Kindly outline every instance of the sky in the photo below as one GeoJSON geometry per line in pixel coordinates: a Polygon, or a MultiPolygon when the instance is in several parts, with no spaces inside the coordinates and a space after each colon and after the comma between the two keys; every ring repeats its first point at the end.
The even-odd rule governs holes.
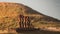
{"type": "Polygon", "coordinates": [[[0,0],[0,2],[14,2],[23,4],[28,6],[41,13],[52,17],[56,18],[60,20],[60,0],[0,0]]]}

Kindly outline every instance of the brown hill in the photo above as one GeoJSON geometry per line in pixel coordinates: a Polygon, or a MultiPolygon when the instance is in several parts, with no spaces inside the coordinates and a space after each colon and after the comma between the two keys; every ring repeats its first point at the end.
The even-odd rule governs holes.
{"type": "MultiPolygon", "coordinates": [[[[59,23],[60,25],[60,20],[57,19],[49,16],[43,15],[45,14],[40,13],[35,10],[34,10],[31,8],[22,4],[16,3],[12,3],[4,2],[0,2],[0,30],[4,30],[2,32],[5,30],[7,30],[7,32],[12,32],[8,29],[13,28],[20,28],[21,25],[19,23],[21,22],[20,18],[21,20],[20,15],[23,15],[25,21],[25,17],[27,17],[28,19],[28,16],[31,23],[34,27],[35,28],[39,28],[52,27],[53,26],[54,27],[58,27],[56,26],[60,27],[59,23]]],[[[26,22],[28,21],[27,19],[26,22]]],[[[25,27],[24,25],[23,27],[25,27]]],[[[27,25],[27,27],[28,27],[28,26],[27,25]]]]}

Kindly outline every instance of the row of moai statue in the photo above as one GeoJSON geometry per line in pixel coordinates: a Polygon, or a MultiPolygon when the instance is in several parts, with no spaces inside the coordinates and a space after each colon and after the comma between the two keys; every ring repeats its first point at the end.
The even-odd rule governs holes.
{"type": "Polygon", "coordinates": [[[30,17],[29,16],[25,16],[21,15],[19,16],[20,18],[20,24],[19,22],[20,28],[31,28],[32,26],[31,22],[30,21],[30,17]]]}

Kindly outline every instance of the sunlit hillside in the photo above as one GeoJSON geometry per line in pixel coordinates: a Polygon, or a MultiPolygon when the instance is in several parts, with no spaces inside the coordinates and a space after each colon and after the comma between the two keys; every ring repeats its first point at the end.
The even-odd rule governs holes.
{"type": "MultiPolygon", "coordinates": [[[[38,33],[39,34],[40,32],[42,33],[46,31],[47,32],[47,31],[49,32],[49,31],[57,31],[57,32],[60,32],[60,20],[57,19],[52,17],[48,16],[38,12],[38,11],[32,9],[32,8],[31,8],[22,4],[19,4],[19,3],[7,3],[7,2],[0,2],[0,33],[10,33],[11,34],[11,33],[14,33],[15,34],[16,33],[17,34],[18,32],[16,31],[17,28],[20,28],[20,26],[19,26],[20,24],[19,23],[20,23],[20,15],[23,15],[24,18],[24,22],[25,22],[25,17],[24,16],[26,16],[29,17],[30,23],[32,24],[33,28],[39,29],[38,28],[41,29],[42,31],[36,32],[36,31],[33,32],[34,34],[37,34],[38,33]],[[35,33],[36,32],[36,33],[35,33]]],[[[23,34],[26,33],[24,32],[23,34]]],[[[27,20],[26,20],[27,21],[27,20]]],[[[23,31],[22,31],[23,32],[23,31]]],[[[31,31],[32,32],[32,31],[31,31]]],[[[28,33],[29,33],[29,32],[28,33]]],[[[54,32],[53,32],[54,33],[54,32]]],[[[31,33],[30,33],[31,34],[31,33]]]]}

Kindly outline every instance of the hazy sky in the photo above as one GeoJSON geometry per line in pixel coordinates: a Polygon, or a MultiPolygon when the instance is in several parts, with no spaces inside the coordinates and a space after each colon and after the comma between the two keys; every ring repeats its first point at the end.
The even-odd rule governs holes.
{"type": "Polygon", "coordinates": [[[40,12],[41,13],[42,13],[46,15],[51,16],[55,18],[60,19],[60,0],[0,0],[0,2],[15,2],[24,4],[40,12]]]}

